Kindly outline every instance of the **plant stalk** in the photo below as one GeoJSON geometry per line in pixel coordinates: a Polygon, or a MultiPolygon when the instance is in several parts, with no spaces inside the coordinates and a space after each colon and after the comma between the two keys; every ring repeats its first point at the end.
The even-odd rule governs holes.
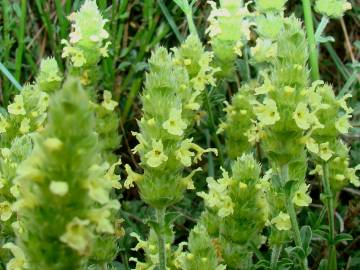
{"type": "Polygon", "coordinates": [[[270,269],[273,270],[277,270],[277,268],[278,260],[279,260],[282,248],[282,245],[275,245],[272,249],[271,260],[271,264],[270,269]]]}
{"type": "MultiPolygon", "coordinates": [[[[301,238],[299,226],[297,219],[297,216],[294,204],[292,201],[292,195],[293,195],[291,190],[290,194],[286,194],[286,205],[288,213],[290,217],[295,243],[297,247],[302,248],[303,248],[302,240],[301,238]]],[[[282,183],[285,184],[289,179],[289,168],[288,164],[285,164],[281,169],[281,173],[282,183]]],[[[308,270],[308,265],[306,257],[301,264],[301,268],[304,270],[308,270]]]]}
{"type": "Polygon", "coordinates": [[[307,36],[308,45],[309,49],[309,57],[311,69],[311,77],[313,81],[319,80],[320,79],[319,68],[318,56],[316,40],[315,41],[314,26],[312,17],[312,13],[310,0],[302,0],[303,6],[304,18],[307,36]]]}
{"type": "Polygon", "coordinates": [[[165,227],[165,218],[166,208],[162,208],[160,209],[156,209],[157,223],[158,221],[159,227],[159,232],[157,232],[158,244],[159,266],[159,270],[166,270],[166,249],[164,235],[163,235],[165,227]]]}
{"type": "Polygon", "coordinates": [[[329,226],[329,233],[330,238],[329,242],[328,267],[329,270],[335,270],[337,269],[336,246],[334,245],[335,233],[335,226],[334,203],[334,199],[333,194],[331,190],[329,179],[329,166],[327,162],[326,162],[322,164],[323,174],[323,178],[322,176],[324,190],[325,192],[325,201],[328,214],[329,226]]]}

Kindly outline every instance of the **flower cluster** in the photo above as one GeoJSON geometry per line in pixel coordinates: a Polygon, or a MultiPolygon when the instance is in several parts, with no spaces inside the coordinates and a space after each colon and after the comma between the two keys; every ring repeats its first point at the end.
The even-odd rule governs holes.
{"type": "Polygon", "coordinates": [[[331,186],[334,191],[338,191],[349,182],[356,186],[360,186],[360,183],[356,175],[356,169],[349,167],[348,149],[339,138],[340,136],[348,133],[351,126],[349,121],[351,118],[352,109],[349,108],[346,101],[352,95],[346,95],[340,98],[335,96],[334,92],[331,86],[319,81],[313,84],[308,94],[312,100],[311,107],[314,107],[315,113],[321,124],[321,128],[315,129],[304,137],[303,140],[309,152],[313,154],[314,161],[317,165],[313,172],[322,175],[322,171],[321,166],[324,162],[328,162],[330,170],[330,180],[331,186]]]}
{"type": "Polygon", "coordinates": [[[244,85],[244,86],[240,88],[238,93],[233,96],[231,105],[226,102],[226,107],[224,110],[226,113],[226,120],[219,125],[218,133],[224,132],[226,139],[226,147],[228,156],[232,159],[235,159],[240,156],[244,153],[251,151],[253,145],[249,141],[254,142],[259,141],[261,134],[256,134],[256,130],[249,131],[255,118],[254,110],[252,105],[255,100],[255,98],[252,86],[248,85],[244,85]],[[247,132],[253,132],[253,134],[247,136],[247,132]]]}
{"type": "Polygon", "coordinates": [[[101,234],[116,234],[114,214],[120,207],[119,202],[110,198],[110,190],[120,187],[114,174],[114,166],[110,166],[106,163],[102,163],[98,151],[97,135],[94,131],[94,115],[87,95],[75,79],[68,79],[64,84],[62,90],[53,96],[49,113],[49,120],[43,132],[35,136],[35,147],[30,156],[19,168],[17,177],[14,181],[19,188],[17,200],[13,205],[20,220],[16,224],[16,232],[20,246],[25,254],[27,262],[30,268],[48,269],[56,264],[59,269],[81,269],[86,263],[93,251],[92,247],[101,234]]]}
{"type": "Polygon", "coordinates": [[[96,65],[102,57],[108,57],[108,47],[111,43],[105,40],[110,36],[104,28],[107,20],[103,18],[94,0],[86,0],[78,12],[74,12],[68,17],[72,24],[72,31],[69,36],[70,37],[69,41],[65,40],[60,41],[66,46],[63,49],[62,57],[64,58],[68,57],[70,59],[72,66],[71,73],[74,75],[80,75],[82,84],[87,85],[93,83],[98,76],[96,76],[96,65]]]}
{"type": "MultiPolygon", "coordinates": [[[[147,240],[143,240],[139,235],[133,232],[131,235],[132,237],[136,238],[137,242],[136,246],[132,250],[137,252],[141,250],[145,253],[145,257],[144,261],[140,261],[136,258],[132,257],[129,261],[133,261],[136,263],[135,270],[151,270],[155,269],[159,262],[158,251],[159,253],[157,238],[155,231],[151,229],[147,240]]],[[[164,235],[165,239],[165,246],[167,254],[167,267],[172,270],[179,269],[180,264],[179,261],[185,243],[180,243],[177,249],[173,250],[171,246],[174,240],[174,233],[172,230],[168,230],[166,234],[164,235]]]]}
{"type": "MultiPolygon", "coordinates": [[[[139,123],[141,133],[134,133],[140,143],[134,148],[134,152],[140,154],[144,175],[135,174],[127,164],[128,177],[125,183],[126,188],[132,186],[134,181],[138,185],[142,199],[147,203],[156,208],[164,208],[176,202],[182,198],[184,190],[188,188],[194,189],[191,178],[197,169],[185,177],[182,176],[184,168],[200,160],[203,153],[214,150],[210,149],[204,150],[193,142],[192,138],[186,138],[186,130],[192,123],[196,108],[189,106],[190,100],[196,102],[188,93],[192,88],[186,68],[181,65],[163,48],[158,48],[152,55],[149,61],[150,71],[147,75],[142,99],[144,115],[139,123]]],[[[184,54],[185,49],[177,51],[177,55],[184,54]]]]}
{"type": "Polygon", "coordinates": [[[197,194],[205,200],[206,211],[203,214],[201,220],[206,227],[210,235],[219,241],[221,256],[226,264],[235,269],[241,268],[243,263],[248,260],[251,249],[249,239],[256,245],[261,244],[262,240],[261,233],[268,218],[269,210],[265,195],[266,188],[269,184],[268,177],[260,178],[260,166],[251,155],[243,155],[232,164],[232,177],[223,169],[223,177],[216,181],[210,178],[208,180],[209,193],[201,192],[197,194]]]}
{"type": "Polygon", "coordinates": [[[346,11],[351,9],[352,7],[351,3],[346,0],[317,0],[315,3],[315,10],[319,13],[324,15],[325,16],[333,18],[339,18],[343,17],[346,11]]]}
{"type": "Polygon", "coordinates": [[[219,270],[225,270],[226,266],[219,263],[219,258],[217,258],[217,252],[216,248],[207,232],[206,228],[202,224],[198,224],[191,230],[188,241],[188,252],[182,252],[178,258],[179,264],[179,269],[186,270],[206,270],[210,269],[219,270]]]}
{"type": "Polygon", "coordinates": [[[250,39],[250,28],[253,24],[250,19],[251,15],[247,7],[242,4],[242,1],[232,0],[227,1],[221,1],[220,7],[217,7],[216,3],[212,1],[208,1],[212,9],[208,19],[209,23],[209,27],[206,31],[209,35],[211,45],[216,57],[217,63],[216,63],[221,69],[218,75],[221,76],[228,77],[232,74],[234,66],[234,62],[237,56],[243,56],[243,48],[250,39]]]}

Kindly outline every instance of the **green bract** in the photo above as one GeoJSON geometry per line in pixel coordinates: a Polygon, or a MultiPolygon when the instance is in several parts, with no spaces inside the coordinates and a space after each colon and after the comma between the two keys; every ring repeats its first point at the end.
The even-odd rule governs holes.
{"type": "Polygon", "coordinates": [[[349,10],[352,8],[351,3],[345,0],[316,0],[315,5],[315,9],[317,12],[329,17],[336,18],[341,18],[347,10],[349,10]]]}
{"type": "Polygon", "coordinates": [[[283,11],[285,3],[288,1],[286,0],[256,0],[255,3],[256,3],[256,7],[259,11],[266,12],[279,12],[283,11]]]}

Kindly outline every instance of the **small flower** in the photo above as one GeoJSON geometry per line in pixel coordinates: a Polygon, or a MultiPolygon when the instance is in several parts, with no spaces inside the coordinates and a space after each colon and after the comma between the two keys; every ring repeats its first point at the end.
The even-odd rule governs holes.
{"type": "Polygon", "coordinates": [[[158,140],[152,139],[152,150],[145,154],[145,158],[147,159],[147,163],[149,166],[154,168],[160,166],[162,163],[167,161],[168,159],[168,157],[164,154],[163,149],[163,145],[161,140],[158,140]]]}
{"type": "Polygon", "coordinates": [[[242,49],[244,45],[241,41],[237,41],[235,46],[234,49],[235,54],[236,54],[240,57],[242,57],[242,49]]]}
{"type": "Polygon", "coordinates": [[[278,216],[272,219],[271,222],[271,223],[276,225],[274,226],[279,230],[290,230],[291,228],[291,222],[290,217],[288,214],[284,213],[281,211],[278,216]]]}
{"type": "Polygon", "coordinates": [[[306,130],[310,128],[312,121],[312,116],[310,112],[305,103],[300,102],[297,106],[297,107],[294,113],[293,114],[293,118],[295,121],[298,127],[304,130],[306,130]]]}
{"type": "Polygon", "coordinates": [[[245,133],[246,137],[247,136],[249,143],[253,144],[253,145],[259,142],[263,138],[264,134],[263,128],[261,124],[258,122],[254,122],[254,123],[245,133]]]}
{"type": "Polygon", "coordinates": [[[180,149],[179,149],[175,152],[176,156],[176,159],[180,161],[183,165],[187,167],[191,166],[192,158],[195,154],[194,152],[190,151],[192,143],[192,139],[185,139],[185,140],[181,142],[181,144],[180,149]]]}
{"type": "Polygon", "coordinates": [[[119,104],[116,101],[112,100],[112,96],[111,92],[105,90],[103,94],[103,102],[101,104],[104,108],[110,111],[113,111],[116,107],[119,104]]]}
{"type": "Polygon", "coordinates": [[[352,127],[350,123],[349,122],[349,116],[347,115],[345,115],[337,119],[336,123],[335,121],[335,126],[337,130],[343,134],[347,134],[350,128],[352,127]]]}
{"type": "Polygon", "coordinates": [[[11,251],[14,256],[14,258],[9,261],[6,266],[6,269],[9,270],[19,270],[28,269],[28,264],[27,264],[24,252],[17,246],[14,244],[9,242],[9,243],[4,244],[2,248],[11,250],[11,251]]]}
{"type": "Polygon", "coordinates": [[[304,183],[302,183],[299,188],[294,194],[293,201],[297,206],[304,207],[308,206],[311,202],[312,200],[310,196],[307,193],[309,186],[304,183]]]}
{"type": "Polygon", "coordinates": [[[324,161],[328,161],[332,156],[333,155],[333,151],[330,149],[329,142],[325,142],[327,143],[323,143],[319,145],[319,154],[318,154],[324,161]]]}
{"type": "Polygon", "coordinates": [[[19,130],[22,134],[25,134],[29,132],[30,128],[30,120],[28,118],[24,118],[21,122],[19,130]]]}
{"type": "Polygon", "coordinates": [[[347,173],[347,177],[349,178],[349,182],[355,186],[356,187],[360,187],[360,181],[358,177],[357,178],[356,173],[359,169],[360,171],[360,164],[358,165],[354,168],[348,168],[347,173]]]}
{"type": "Polygon", "coordinates": [[[66,195],[67,194],[69,189],[68,184],[67,182],[61,181],[51,181],[49,188],[52,193],[61,197],[66,195]]]}
{"type": "Polygon", "coordinates": [[[131,188],[129,187],[134,187],[134,183],[141,181],[143,179],[143,175],[139,174],[134,172],[128,164],[125,165],[125,170],[127,174],[128,175],[126,180],[124,184],[124,187],[127,189],[131,188]]]}
{"type": "Polygon", "coordinates": [[[8,111],[10,114],[17,115],[25,115],[26,113],[24,106],[23,97],[23,96],[19,94],[20,95],[16,95],[14,99],[14,102],[8,106],[8,111]]]}
{"type": "Polygon", "coordinates": [[[5,221],[9,220],[12,215],[12,210],[11,205],[8,201],[4,201],[0,203],[0,217],[1,221],[5,221]]]}
{"type": "Polygon", "coordinates": [[[314,139],[309,136],[305,136],[307,137],[304,137],[304,141],[307,149],[311,152],[317,154],[318,154],[319,150],[319,146],[314,139]]]}
{"type": "Polygon", "coordinates": [[[44,142],[44,146],[50,151],[57,151],[61,150],[63,146],[63,142],[57,138],[53,137],[51,138],[47,138],[44,142]]]}
{"type": "Polygon", "coordinates": [[[259,105],[255,107],[255,113],[260,122],[264,125],[272,125],[276,123],[280,118],[279,114],[277,110],[276,102],[273,100],[268,98],[264,100],[264,104],[257,104],[259,105]]]}
{"type": "Polygon", "coordinates": [[[180,136],[182,136],[187,126],[185,122],[181,119],[181,113],[182,113],[181,109],[176,109],[172,108],[170,111],[170,115],[169,119],[165,122],[163,123],[162,127],[167,130],[170,134],[180,136]]]}
{"type": "Polygon", "coordinates": [[[0,134],[3,133],[5,133],[7,128],[9,127],[9,123],[6,120],[4,116],[0,114],[0,134]]]}
{"type": "Polygon", "coordinates": [[[84,220],[80,219],[76,216],[71,222],[67,224],[66,228],[66,232],[60,237],[60,241],[61,241],[66,244],[70,247],[75,250],[80,254],[84,254],[88,252],[91,238],[92,238],[92,234],[86,226],[90,224],[89,220],[84,220]]]}
{"type": "Polygon", "coordinates": [[[105,233],[112,234],[116,231],[114,231],[114,226],[109,219],[111,215],[111,212],[107,209],[101,209],[103,208],[99,209],[91,210],[89,214],[88,215],[89,219],[96,224],[96,231],[100,233],[105,233]]]}

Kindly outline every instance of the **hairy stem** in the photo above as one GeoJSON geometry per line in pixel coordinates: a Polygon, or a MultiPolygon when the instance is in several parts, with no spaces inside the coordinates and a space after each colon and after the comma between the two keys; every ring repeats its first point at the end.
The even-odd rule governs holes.
{"type": "Polygon", "coordinates": [[[311,77],[313,81],[321,79],[320,78],[319,69],[318,56],[316,40],[315,41],[314,26],[312,17],[312,13],[310,0],[302,0],[303,6],[304,18],[307,36],[308,45],[309,49],[309,54],[311,70],[311,77]]]}
{"type": "Polygon", "coordinates": [[[330,239],[329,247],[328,262],[328,269],[331,270],[336,270],[337,268],[336,251],[336,247],[334,244],[335,233],[334,204],[334,199],[333,194],[331,190],[329,179],[329,167],[327,162],[326,162],[322,165],[323,173],[323,178],[322,176],[324,190],[325,192],[325,201],[328,214],[330,239]]]}
{"type": "Polygon", "coordinates": [[[273,270],[277,270],[278,268],[277,269],[278,260],[279,260],[282,248],[282,245],[276,245],[272,248],[271,261],[271,268],[269,269],[273,270]]]}
{"type": "Polygon", "coordinates": [[[166,251],[164,235],[163,235],[165,224],[165,218],[166,208],[162,208],[160,209],[156,209],[157,223],[158,221],[159,227],[159,232],[157,233],[158,243],[158,247],[159,253],[158,251],[159,259],[159,270],[166,270],[166,251]]]}
{"type": "MultiPolygon", "coordinates": [[[[302,240],[301,238],[299,226],[297,219],[297,215],[295,209],[294,203],[292,201],[292,192],[289,193],[291,194],[286,194],[286,205],[288,213],[290,217],[293,233],[295,243],[297,247],[303,248],[302,240]]],[[[285,164],[281,169],[281,174],[282,182],[283,184],[287,182],[289,178],[289,168],[288,164],[285,164]]],[[[307,270],[308,268],[307,263],[307,259],[305,258],[302,262],[301,267],[303,270],[307,270]]]]}

